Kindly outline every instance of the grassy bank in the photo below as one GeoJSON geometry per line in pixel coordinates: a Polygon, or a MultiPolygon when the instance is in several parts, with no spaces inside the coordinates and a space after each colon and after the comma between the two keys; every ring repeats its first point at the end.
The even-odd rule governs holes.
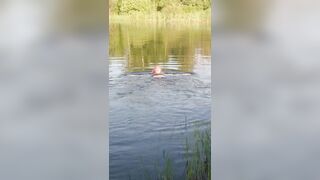
{"type": "Polygon", "coordinates": [[[115,22],[124,22],[128,21],[132,22],[143,21],[153,21],[170,23],[173,22],[211,22],[211,0],[110,0],[109,5],[109,13],[110,21],[115,22]]]}
{"type": "Polygon", "coordinates": [[[115,23],[128,23],[132,22],[139,23],[147,22],[158,23],[177,23],[181,24],[186,23],[186,24],[193,23],[210,24],[211,22],[211,12],[212,11],[208,10],[207,11],[203,11],[190,13],[170,14],[165,14],[157,12],[152,13],[148,14],[139,13],[133,14],[126,14],[122,15],[114,14],[110,14],[109,19],[110,22],[115,23]]]}

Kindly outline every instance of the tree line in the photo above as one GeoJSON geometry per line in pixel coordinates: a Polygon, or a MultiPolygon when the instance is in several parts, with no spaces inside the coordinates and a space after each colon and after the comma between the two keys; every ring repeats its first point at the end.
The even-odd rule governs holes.
{"type": "Polygon", "coordinates": [[[165,14],[173,14],[186,13],[190,13],[198,11],[205,11],[211,8],[211,0],[110,0],[109,8],[109,12],[112,14],[125,15],[135,14],[139,13],[142,14],[146,14],[155,12],[159,12],[165,14]]]}

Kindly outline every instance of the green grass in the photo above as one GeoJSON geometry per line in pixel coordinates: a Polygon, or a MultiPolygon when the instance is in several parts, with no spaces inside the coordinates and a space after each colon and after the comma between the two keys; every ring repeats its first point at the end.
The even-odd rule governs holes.
{"type": "MultiPolygon", "coordinates": [[[[186,180],[211,180],[211,135],[210,128],[207,129],[202,131],[198,130],[194,130],[192,141],[187,138],[186,137],[185,154],[185,158],[186,162],[185,167],[185,172],[184,176],[186,180]]],[[[143,179],[150,180],[174,180],[174,176],[175,168],[173,165],[173,161],[167,152],[163,150],[163,159],[164,163],[161,168],[158,161],[156,164],[154,169],[155,175],[153,176],[145,169],[147,168],[143,168],[143,179]]]]}
{"type": "MultiPolygon", "coordinates": [[[[142,175],[142,176],[144,180],[173,180],[174,178],[174,171],[173,162],[169,155],[166,151],[163,151],[163,156],[162,156],[164,163],[162,167],[160,167],[160,163],[158,160],[154,165],[154,170],[153,175],[150,171],[149,172],[145,166],[144,168],[145,162],[144,164],[143,159],[141,163],[142,175]]],[[[130,175],[129,176],[130,178],[128,179],[131,179],[130,175]]]]}
{"type": "Polygon", "coordinates": [[[211,178],[211,136],[210,129],[208,130],[202,131],[196,130],[194,134],[195,140],[194,144],[190,144],[186,138],[186,141],[186,173],[186,180],[210,180],[211,178]]]}

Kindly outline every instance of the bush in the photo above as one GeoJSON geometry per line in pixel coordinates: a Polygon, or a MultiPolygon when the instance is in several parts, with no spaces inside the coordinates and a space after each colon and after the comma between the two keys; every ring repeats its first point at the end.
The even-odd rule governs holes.
{"type": "Polygon", "coordinates": [[[163,8],[161,11],[163,13],[167,15],[172,15],[176,14],[183,13],[183,9],[182,5],[177,2],[173,1],[174,2],[167,3],[163,8]]]}
{"type": "Polygon", "coordinates": [[[147,13],[152,11],[154,6],[153,7],[153,2],[152,4],[151,0],[122,0],[121,3],[118,3],[118,6],[120,6],[119,11],[120,9],[120,14],[134,14],[138,12],[139,13],[147,13]]]}
{"type": "Polygon", "coordinates": [[[181,1],[183,5],[190,7],[194,7],[192,8],[200,10],[205,10],[211,7],[211,0],[183,0],[181,1]]]}
{"type": "Polygon", "coordinates": [[[206,10],[210,8],[211,6],[211,0],[110,0],[109,9],[110,13],[113,14],[125,15],[136,14],[149,14],[152,12],[160,12],[165,15],[169,15],[183,13],[189,13],[193,12],[206,10]]]}

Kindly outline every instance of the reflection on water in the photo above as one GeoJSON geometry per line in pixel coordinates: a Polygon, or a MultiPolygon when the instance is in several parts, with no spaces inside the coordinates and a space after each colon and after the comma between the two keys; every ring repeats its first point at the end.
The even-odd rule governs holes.
{"type": "Polygon", "coordinates": [[[110,24],[110,42],[109,49],[110,59],[109,72],[110,134],[110,179],[142,179],[144,172],[153,170],[157,162],[162,163],[161,158],[165,150],[173,160],[175,179],[183,179],[185,163],[184,154],[186,137],[192,135],[194,128],[201,128],[210,127],[211,101],[211,80],[210,27],[203,26],[183,25],[167,26],[163,25],[123,24],[110,24]],[[159,64],[164,68],[167,75],[163,79],[152,78],[148,72],[155,64],[159,64]]]}
{"type": "Polygon", "coordinates": [[[109,53],[111,60],[115,59],[123,58],[127,60],[126,65],[129,71],[139,71],[148,69],[151,66],[155,64],[162,64],[165,68],[178,70],[186,72],[192,72],[194,65],[194,61],[203,58],[209,59],[211,48],[211,36],[210,27],[198,25],[199,26],[177,25],[166,26],[161,24],[110,24],[110,42],[109,53]]]}

